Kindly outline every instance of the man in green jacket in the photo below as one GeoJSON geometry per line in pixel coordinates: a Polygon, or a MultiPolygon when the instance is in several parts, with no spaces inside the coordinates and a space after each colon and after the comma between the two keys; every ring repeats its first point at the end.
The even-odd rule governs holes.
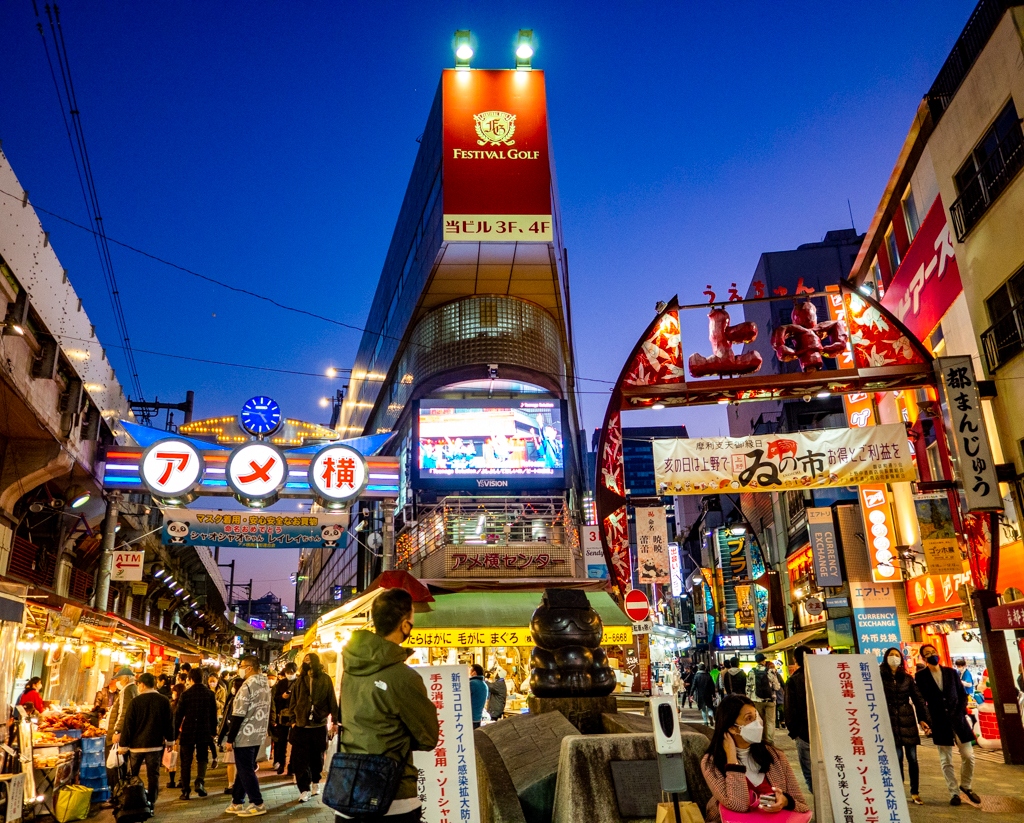
{"type": "MultiPolygon", "coordinates": [[[[411,751],[431,751],[437,745],[439,732],[437,710],[429,698],[423,678],[404,662],[413,651],[401,646],[413,631],[413,607],[411,595],[402,589],[388,589],[374,601],[371,612],[375,632],[357,631],[343,651],[343,670],[341,692],[341,747],[347,753],[383,754],[405,763],[404,773],[394,801],[389,809],[379,811],[389,823],[417,823],[420,819],[420,803],[417,793],[417,770],[412,763],[411,751]]],[[[348,819],[338,815],[339,821],[348,819]]],[[[383,819],[375,815],[372,820],[383,819]]]]}

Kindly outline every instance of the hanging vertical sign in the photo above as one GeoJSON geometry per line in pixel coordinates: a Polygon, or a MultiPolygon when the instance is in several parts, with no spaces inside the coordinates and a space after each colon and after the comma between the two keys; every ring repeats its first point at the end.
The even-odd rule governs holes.
{"type": "Polygon", "coordinates": [[[953,445],[952,455],[956,477],[960,477],[967,511],[995,511],[1003,509],[993,457],[981,406],[972,360],[969,356],[936,358],[934,367],[942,389],[942,413],[949,440],[953,445]]]}
{"type": "Polygon", "coordinates": [[[586,576],[591,579],[608,579],[609,574],[598,526],[583,526],[582,531],[582,539],[586,569],[586,576]]]}
{"type": "Polygon", "coordinates": [[[813,776],[815,791],[815,819],[823,823],[835,821],[907,821],[911,820],[902,784],[896,784],[892,776],[899,767],[877,661],[870,656],[862,655],[809,655],[805,660],[813,776]],[[828,722],[818,723],[827,716],[828,722]]]}
{"type": "Polygon", "coordinates": [[[861,510],[865,525],[865,538],[874,582],[895,582],[903,579],[897,555],[895,523],[887,487],[880,484],[859,487],[861,510]]]}
{"type": "Polygon", "coordinates": [[[811,546],[816,581],[819,587],[837,587],[843,585],[834,523],[831,508],[806,508],[809,537],[811,546]]]}
{"type": "Polygon", "coordinates": [[[673,597],[679,597],[683,594],[682,566],[679,554],[679,546],[676,542],[668,544],[669,554],[669,560],[671,584],[671,593],[673,597]]]}
{"type": "Polygon", "coordinates": [[[636,508],[636,520],[638,579],[641,584],[649,584],[653,583],[666,584],[670,583],[670,571],[668,555],[668,540],[665,507],[636,508]]]}
{"type": "Polygon", "coordinates": [[[422,805],[423,820],[429,823],[445,823],[456,820],[480,823],[477,779],[468,668],[464,665],[418,666],[413,668],[424,680],[429,698],[437,710],[439,727],[438,745],[430,752],[413,752],[413,762],[419,770],[418,791],[422,805]]]}
{"type": "Polygon", "coordinates": [[[928,494],[914,497],[914,504],[920,531],[920,537],[929,575],[939,575],[960,574],[963,569],[962,555],[954,526],[948,497],[944,494],[928,494]]]}

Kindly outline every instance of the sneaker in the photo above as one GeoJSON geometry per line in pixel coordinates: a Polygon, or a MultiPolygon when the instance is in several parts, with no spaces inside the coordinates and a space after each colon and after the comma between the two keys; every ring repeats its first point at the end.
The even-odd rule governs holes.
{"type": "Polygon", "coordinates": [[[299,802],[304,803],[310,800],[311,796],[310,791],[305,791],[300,793],[299,798],[299,802]]]}
{"type": "MultiPolygon", "coordinates": [[[[315,796],[320,794],[320,783],[313,783],[311,787],[311,795],[315,796]]],[[[970,796],[969,794],[968,792],[968,796],[970,796]]]]}
{"type": "Polygon", "coordinates": [[[196,794],[200,797],[206,797],[208,794],[205,789],[205,785],[201,782],[196,782],[195,788],[196,794]]]}
{"type": "Polygon", "coordinates": [[[924,805],[922,800],[919,794],[911,794],[912,802],[916,805],[924,805]]]}
{"type": "Polygon", "coordinates": [[[981,804],[981,800],[980,796],[975,793],[972,789],[965,788],[961,786],[959,787],[961,792],[968,797],[969,800],[976,804],[981,804]]]}
{"type": "Polygon", "coordinates": [[[962,804],[962,801],[959,795],[953,795],[950,800],[950,806],[958,806],[962,804]]]}
{"type": "Polygon", "coordinates": [[[225,810],[225,813],[238,815],[247,810],[252,805],[248,802],[244,802],[240,804],[231,803],[225,810]]]}
{"type": "Polygon", "coordinates": [[[238,817],[245,817],[258,816],[267,814],[268,810],[265,804],[256,805],[248,804],[248,808],[245,809],[236,813],[238,817]]]}
{"type": "Polygon", "coordinates": [[[179,800],[186,801],[190,800],[190,792],[184,789],[179,796],[179,800]]]}

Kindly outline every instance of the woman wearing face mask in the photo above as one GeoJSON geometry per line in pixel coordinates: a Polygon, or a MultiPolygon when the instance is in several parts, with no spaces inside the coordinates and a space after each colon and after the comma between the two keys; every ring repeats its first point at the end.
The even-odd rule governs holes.
{"type": "Polygon", "coordinates": [[[324,671],[319,656],[312,652],[305,655],[297,679],[292,686],[289,707],[292,727],[288,737],[292,747],[290,766],[295,775],[300,802],[307,802],[314,795],[319,794],[320,784],[328,742],[327,720],[330,716],[337,724],[339,717],[338,703],[332,678],[324,671]]]}
{"type": "Polygon", "coordinates": [[[903,656],[898,648],[889,648],[885,653],[881,669],[881,677],[899,762],[902,781],[904,772],[904,758],[908,765],[912,802],[923,806],[919,793],[919,772],[917,749],[921,742],[918,727],[926,734],[930,733],[928,708],[913,677],[907,673],[903,656]]]}
{"type": "Polygon", "coordinates": [[[723,810],[746,812],[759,809],[768,813],[791,812],[780,819],[806,822],[811,814],[784,753],[772,745],[762,743],[763,724],[753,702],[743,695],[732,694],[724,698],[717,711],[715,727],[708,751],[701,761],[702,772],[713,796],[708,804],[706,820],[710,822],[723,820],[723,810]]]}

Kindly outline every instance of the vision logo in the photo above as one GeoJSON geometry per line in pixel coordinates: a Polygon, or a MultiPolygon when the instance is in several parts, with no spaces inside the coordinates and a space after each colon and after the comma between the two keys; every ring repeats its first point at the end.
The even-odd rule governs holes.
{"type": "Polygon", "coordinates": [[[510,146],[516,142],[512,139],[515,132],[516,115],[500,111],[489,111],[474,115],[475,129],[478,136],[478,145],[482,146],[489,145],[502,145],[510,146]]]}

